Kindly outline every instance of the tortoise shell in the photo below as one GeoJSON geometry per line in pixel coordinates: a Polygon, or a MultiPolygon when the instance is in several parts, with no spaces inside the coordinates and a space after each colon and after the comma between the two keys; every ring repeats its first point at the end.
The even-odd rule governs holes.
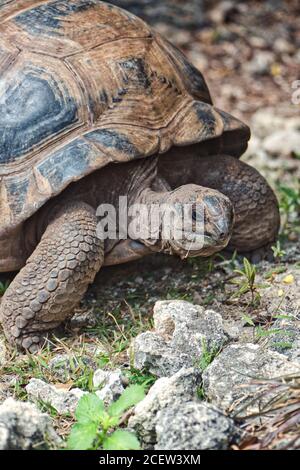
{"type": "Polygon", "coordinates": [[[229,115],[213,107],[207,86],[200,72],[187,61],[183,54],[152,30],[140,19],[124,10],[98,0],[57,0],[53,1],[5,0],[0,3],[0,200],[0,236],[4,236],[32,215],[48,200],[61,192],[71,183],[112,162],[123,162],[165,152],[172,146],[183,146],[238,132],[238,139],[246,142],[249,137],[249,128],[229,115]]]}

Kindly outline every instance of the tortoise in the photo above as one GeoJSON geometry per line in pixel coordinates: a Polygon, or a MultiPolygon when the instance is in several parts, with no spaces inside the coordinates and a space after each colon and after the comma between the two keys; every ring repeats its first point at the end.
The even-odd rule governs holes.
{"type": "Polygon", "coordinates": [[[69,318],[101,266],[127,262],[154,252],[163,252],[184,258],[190,256],[207,256],[228,246],[241,252],[256,250],[266,246],[276,240],[279,224],[278,204],[275,195],[263,177],[255,169],[238,160],[246,149],[250,134],[249,128],[239,120],[213,106],[208,88],[202,75],[185,57],[182,53],[139,18],[118,7],[96,0],[13,0],[1,2],[0,17],[0,133],[0,272],[19,271],[3,296],[0,308],[1,321],[7,339],[18,347],[34,353],[43,343],[48,333],[69,318]],[[196,228],[194,238],[204,241],[197,249],[191,249],[191,237],[183,235],[181,240],[163,238],[160,225],[157,237],[132,237],[104,240],[98,232],[97,208],[104,203],[117,207],[120,196],[126,196],[129,203],[147,206],[169,204],[177,210],[192,206],[191,219],[201,208],[204,224],[196,228]]]}

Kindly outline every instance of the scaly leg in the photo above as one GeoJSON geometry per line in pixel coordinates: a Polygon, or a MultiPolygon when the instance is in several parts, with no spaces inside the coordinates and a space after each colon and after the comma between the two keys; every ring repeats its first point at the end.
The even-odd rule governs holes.
{"type": "Polygon", "coordinates": [[[103,244],[96,236],[96,227],[97,221],[93,208],[83,203],[68,203],[56,215],[46,229],[36,249],[8,288],[2,300],[0,308],[0,317],[7,339],[13,344],[33,352],[37,350],[43,343],[48,332],[52,330],[72,315],[73,309],[79,302],[102,265],[104,257],[103,244]]]}

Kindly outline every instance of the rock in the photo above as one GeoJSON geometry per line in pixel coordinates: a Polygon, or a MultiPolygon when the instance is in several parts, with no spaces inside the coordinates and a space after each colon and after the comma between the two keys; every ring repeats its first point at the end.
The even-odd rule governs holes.
{"type": "Polygon", "coordinates": [[[181,403],[179,407],[172,405],[164,409],[158,413],[156,429],[157,439],[156,450],[225,450],[229,448],[231,444],[236,443],[241,439],[242,433],[235,425],[233,420],[227,417],[219,410],[215,407],[205,402],[192,402],[181,403]]]}
{"type": "Polygon", "coordinates": [[[45,413],[40,412],[35,405],[30,403],[17,401],[12,398],[7,398],[0,407],[0,450],[11,450],[46,449],[56,447],[61,444],[61,440],[56,433],[53,428],[50,417],[45,413]]]}
{"type": "Polygon", "coordinates": [[[79,310],[75,311],[74,315],[71,317],[68,323],[70,329],[77,330],[87,326],[92,327],[96,326],[97,322],[97,319],[95,315],[94,309],[89,309],[91,310],[85,311],[79,310]]]}
{"type": "Polygon", "coordinates": [[[274,49],[277,53],[282,54],[293,54],[295,50],[295,48],[293,44],[285,39],[281,37],[280,37],[276,39],[274,43],[274,49]]]}
{"type": "Polygon", "coordinates": [[[145,448],[153,448],[157,441],[156,431],[156,427],[158,423],[158,413],[169,406],[180,408],[186,402],[197,399],[197,390],[201,383],[201,375],[200,370],[193,368],[183,369],[171,377],[166,377],[158,379],[150,389],[147,395],[135,408],[134,414],[129,421],[129,427],[135,430],[138,434],[145,448]]]}
{"type": "Polygon", "coordinates": [[[245,70],[253,75],[265,75],[269,73],[271,65],[274,63],[275,59],[274,55],[272,52],[268,51],[264,51],[256,50],[252,59],[252,60],[244,65],[245,70]]]}
{"type": "Polygon", "coordinates": [[[1,337],[0,340],[0,366],[5,364],[6,360],[6,352],[7,352],[5,344],[5,339],[1,337]]]}
{"type": "Polygon", "coordinates": [[[140,334],[134,341],[133,346],[134,364],[137,369],[147,369],[152,373],[160,377],[171,376],[183,367],[187,368],[194,366],[196,362],[200,360],[204,350],[211,351],[218,351],[225,345],[229,338],[223,327],[222,319],[221,315],[211,310],[205,310],[201,307],[185,301],[162,301],[156,302],[154,309],[154,325],[155,331],[140,334]]]}
{"type": "Polygon", "coordinates": [[[93,384],[95,388],[101,387],[101,389],[96,391],[97,396],[102,400],[108,405],[115,400],[120,397],[124,390],[122,373],[120,369],[113,371],[106,371],[99,369],[95,371],[93,378],[93,384]]]}
{"type": "Polygon", "coordinates": [[[288,117],[283,115],[279,113],[277,109],[273,108],[268,108],[264,109],[260,109],[255,113],[253,115],[251,119],[251,127],[256,137],[264,138],[279,131],[286,130],[300,130],[300,117],[292,116],[294,117],[288,117]]]}
{"type": "Polygon", "coordinates": [[[287,157],[292,156],[295,154],[299,154],[300,150],[300,132],[295,130],[282,130],[272,134],[264,139],[263,144],[263,149],[267,152],[272,156],[276,156],[287,157]]]}
{"type": "Polygon", "coordinates": [[[35,402],[41,401],[52,406],[56,410],[59,415],[72,414],[75,410],[80,399],[86,392],[83,391],[77,388],[72,389],[68,391],[63,389],[60,389],[41,380],[33,378],[30,381],[26,387],[25,387],[28,394],[29,399],[35,402]]]}
{"type": "Polygon", "coordinates": [[[58,354],[49,361],[49,367],[54,377],[61,382],[66,382],[71,379],[72,374],[79,368],[96,368],[96,363],[89,357],[84,355],[77,357],[72,354],[58,354]]]}
{"type": "Polygon", "coordinates": [[[189,356],[173,350],[160,336],[152,332],[146,332],[137,336],[133,343],[134,365],[135,368],[141,370],[145,369],[158,377],[170,377],[188,364],[189,368],[193,362],[189,356]]]}
{"type": "Polygon", "coordinates": [[[267,47],[268,46],[267,41],[263,38],[259,36],[252,36],[250,35],[248,39],[249,43],[250,44],[252,48],[263,49],[267,47]]]}
{"type": "Polygon", "coordinates": [[[251,399],[260,391],[258,384],[254,381],[261,380],[265,380],[299,372],[300,368],[299,364],[289,361],[284,355],[250,343],[245,344],[236,344],[230,345],[223,350],[206,369],[203,374],[203,388],[209,401],[218,406],[224,411],[229,413],[234,412],[235,416],[244,416],[258,411],[259,403],[251,403],[251,399]]]}
{"type": "Polygon", "coordinates": [[[271,330],[275,332],[269,336],[268,341],[268,347],[273,350],[285,355],[291,360],[300,363],[300,320],[295,318],[291,317],[287,318],[277,319],[272,326],[271,330]]]}
{"type": "Polygon", "coordinates": [[[215,23],[220,24],[226,23],[227,22],[231,20],[233,15],[238,12],[239,6],[234,3],[234,2],[229,0],[225,0],[225,1],[218,2],[217,6],[210,11],[209,14],[210,19],[215,23]]]}

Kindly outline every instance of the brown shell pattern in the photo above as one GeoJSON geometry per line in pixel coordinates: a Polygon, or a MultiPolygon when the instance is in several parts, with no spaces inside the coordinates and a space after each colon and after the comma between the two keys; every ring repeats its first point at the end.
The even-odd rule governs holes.
{"type": "Polygon", "coordinates": [[[221,136],[224,132],[240,130],[244,140],[249,136],[248,128],[239,121],[213,107],[207,86],[200,72],[189,63],[183,54],[147,26],[144,22],[128,12],[98,0],[65,0],[45,1],[23,0],[0,1],[0,196],[0,237],[32,215],[50,198],[60,193],[71,183],[111,162],[122,162],[167,151],[173,145],[182,146],[221,136]]]}

